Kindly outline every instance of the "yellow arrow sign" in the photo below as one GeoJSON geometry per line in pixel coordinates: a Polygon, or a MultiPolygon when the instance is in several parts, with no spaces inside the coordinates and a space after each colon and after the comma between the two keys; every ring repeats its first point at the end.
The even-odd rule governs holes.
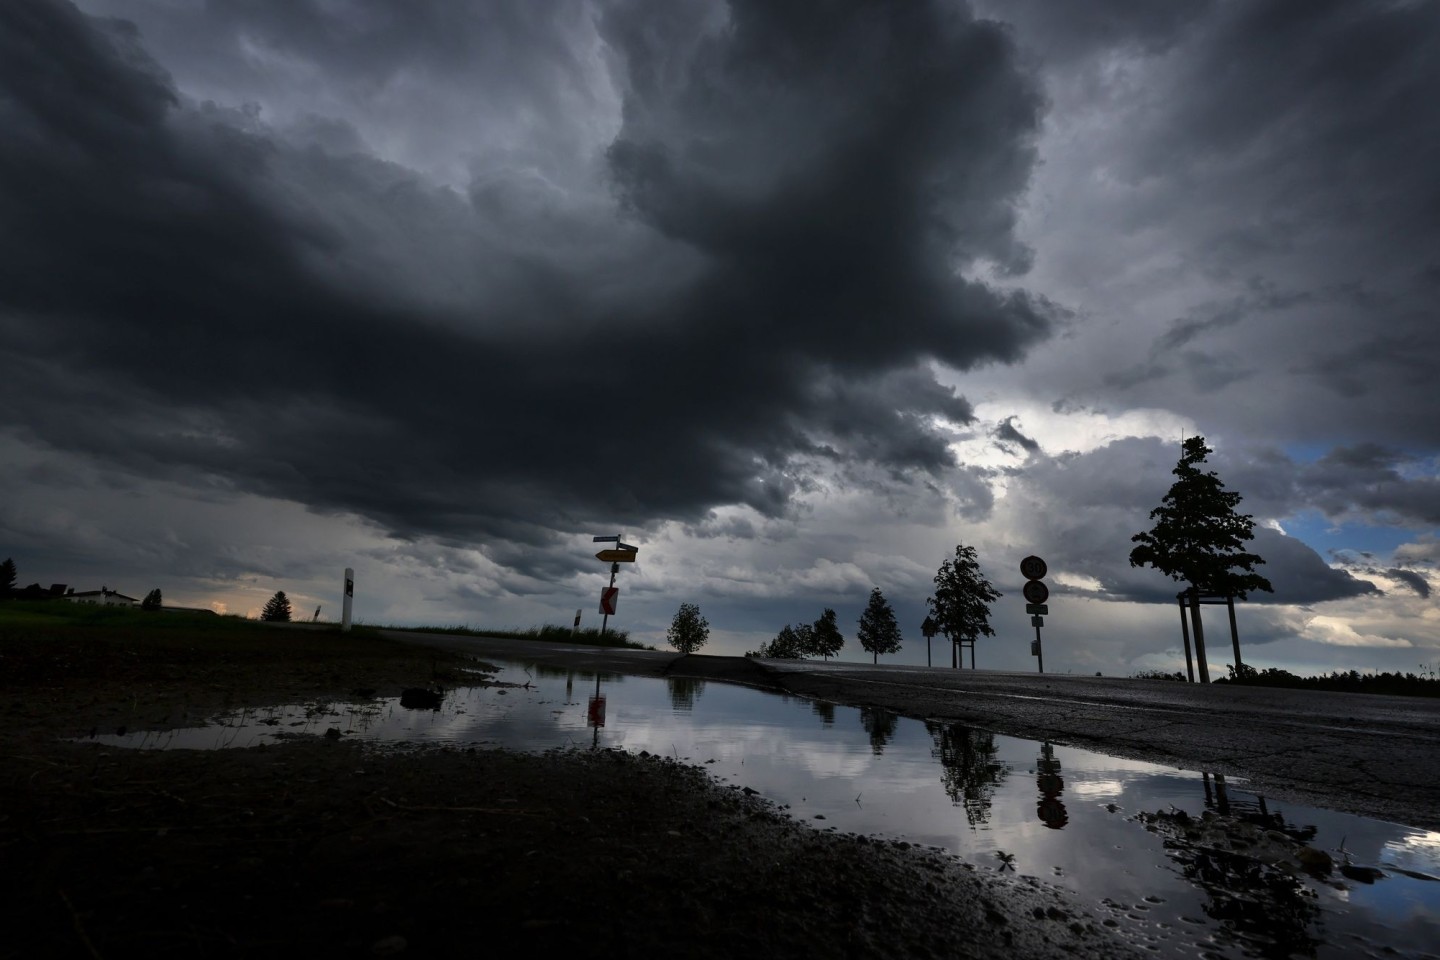
{"type": "Polygon", "coordinates": [[[600,551],[595,555],[597,559],[606,562],[627,562],[636,560],[637,551],[609,549],[600,551]]]}

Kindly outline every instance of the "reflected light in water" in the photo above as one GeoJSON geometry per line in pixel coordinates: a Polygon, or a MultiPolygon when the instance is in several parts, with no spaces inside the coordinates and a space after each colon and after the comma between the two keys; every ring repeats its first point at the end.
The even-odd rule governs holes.
{"type": "Polygon", "coordinates": [[[1029,874],[1068,888],[1097,915],[1128,927],[1162,955],[1236,957],[1298,954],[1336,960],[1359,955],[1422,956],[1440,939],[1440,884],[1419,878],[1440,875],[1440,834],[1267,800],[1224,778],[1015,738],[957,724],[914,721],[882,710],[841,707],[718,682],[605,675],[510,664],[486,684],[447,691],[439,710],[407,710],[391,699],[367,705],[311,704],[231,714],[203,728],[94,737],[99,742],[156,749],[242,747],[298,735],[326,735],[396,744],[480,745],[539,751],[556,747],[624,749],[701,764],[720,784],[751,788],[816,828],[861,833],[945,848],[985,870],[1029,874]],[[1307,849],[1343,865],[1377,867],[1387,875],[1371,884],[1266,865],[1307,849]],[[590,701],[599,694],[605,702],[603,727],[591,723],[590,701]]]}

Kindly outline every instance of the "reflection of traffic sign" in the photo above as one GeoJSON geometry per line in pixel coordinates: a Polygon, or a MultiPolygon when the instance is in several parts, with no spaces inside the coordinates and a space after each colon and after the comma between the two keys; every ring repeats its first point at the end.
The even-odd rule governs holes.
{"type": "Polygon", "coordinates": [[[1046,797],[1037,806],[1037,814],[1040,820],[1048,827],[1054,829],[1062,829],[1068,822],[1068,815],[1064,804],[1057,798],[1050,798],[1046,797]]]}
{"type": "Polygon", "coordinates": [[[622,549],[608,549],[597,552],[595,556],[599,560],[607,562],[630,562],[636,560],[636,552],[622,549]]]}
{"type": "Polygon", "coordinates": [[[602,696],[589,697],[587,715],[587,725],[594,727],[605,727],[606,703],[606,698],[602,696]]]}
{"type": "Polygon", "coordinates": [[[1048,615],[1048,606],[1044,604],[1032,604],[1026,604],[1025,613],[1033,615],[1048,615]]]}
{"type": "Polygon", "coordinates": [[[1047,572],[1047,565],[1043,559],[1034,555],[1026,556],[1021,562],[1020,567],[1021,574],[1029,580],[1038,580],[1045,577],[1047,572]]]}
{"type": "Polygon", "coordinates": [[[614,615],[616,611],[619,589],[618,587],[602,588],[600,604],[600,612],[605,615],[614,615]]]}
{"type": "Polygon", "coordinates": [[[1049,590],[1045,583],[1039,580],[1030,580],[1025,583],[1022,592],[1026,601],[1031,604],[1043,604],[1048,600],[1049,590]]]}

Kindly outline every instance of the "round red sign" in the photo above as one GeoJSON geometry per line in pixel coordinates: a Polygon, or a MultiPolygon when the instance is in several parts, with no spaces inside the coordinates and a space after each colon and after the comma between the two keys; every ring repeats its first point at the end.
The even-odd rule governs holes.
{"type": "Polygon", "coordinates": [[[1047,585],[1039,580],[1030,580],[1025,583],[1022,592],[1026,602],[1033,604],[1044,604],[1048,598],[1049,593],[1047,585]]]}
{"type": "Polygon", "coordinates": [[[1030,580],[1038,580],[1044,578],[1047,572],[1047,565],[1043,559],[1034,555],[1026,556],[1021,562],[1020,569],[1023,576],[1030,580]]]}

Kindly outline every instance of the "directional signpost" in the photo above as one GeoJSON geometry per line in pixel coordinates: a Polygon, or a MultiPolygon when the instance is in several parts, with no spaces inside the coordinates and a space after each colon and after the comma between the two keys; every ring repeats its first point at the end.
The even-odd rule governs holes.
{"type": "Polygon", "coordinates": [[[638,551],[637,547],[622,542],[621,535],[593,536],[593,543],[613,543],[614,547],[601,550],[595,554],[597,559],[610,564],[610,584],[602,590],[600,601],[600,611],[602,615],[602,628],[601,633],[602,639],[608,627],[608,617],[616,612],[619,590],[615,585],[615,578],[621,562],[635,562],[638,551]]]}
{"type": "Polygon", "coordinates": [[[596,558],[605,562],[633,562],[636,558],[636,552],[628,550],[612,549],[607,549],[596,553],[596,558]]]}
{"type": "Polygon", "coordinates": [[[1035,628],[1035,639],[1032,643],[1032,655],[1037,657],[1039,672],[1043,674],[1043,653],[1040,630],[1044,622],[1043,618],[1048,612],[1047,602],[1049,594],[1048,587],[1042,581],[1049,570],[1044,560],[1037,556],[1032,555],[1026,557],[1021,561],[1020,570],[1027,580],[1022,590],[1026,602],[1026,612],[1031,615],[1031,623],[1035,628]]]}

